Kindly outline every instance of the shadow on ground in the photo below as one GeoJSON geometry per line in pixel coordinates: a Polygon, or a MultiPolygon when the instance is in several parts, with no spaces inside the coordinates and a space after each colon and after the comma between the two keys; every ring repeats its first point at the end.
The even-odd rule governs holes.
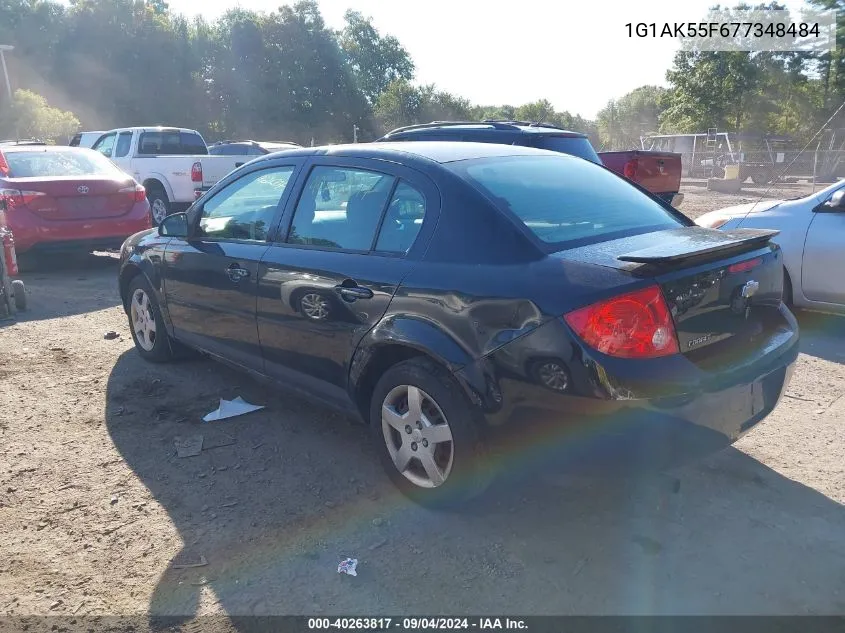
{"type": "Polygon", "coordinates": [[[119,262],[117,257],[107,254],[90,254],[61,257],[54,255],[30,258],[18,277],[26,284],[28,310],[17,313],[16,322],[23,322],[56,318],[97,311],[119,305],[120,301],[117,289],[117,278],[119,262]]]}
{"type": "Polygon", "coordinates": [[[804,311],[795,311],[801,330],[801,351],[805,354],[833,362],[840,363],[845,363],[845,347],[842,343],[845,339],[845,316],[840,316],[804,311]]]}
{"type": "MultiPolygon", "coordinates": [[[[193,617],[205,601],[217,602],[240,630],[249,630],[255,621],[237,616],[280,614],[475,614],[508,612],[514,614],[792,614],[845,612],[845,531],[845,508],[813,490],[788,479],[732,447],[676,472],[682,487],[675,495],[661,478],[535,480],[493,488],[484,499],[460,512],[431,512],[408,503],[386,481],[364,429],[313,404],[281,394],[223,366],[201,359],[164,366],[146,365],[133,350],[119,357],[108,381],[106,423],[112,439],[124,459],[167,512],[183,539],[183,550],[162,572],[148,610],[154,625],[160,616],[193,617]],[[268,407],[262,412],[205,425],[200,418],[216,406],[218,398],[238,396],[268,407]],[[203,452],[195,457],[177,458],[173,440],[203,434],[203,452]],[[348,555],[359,560],[358,577],[337,574],[337,563],[348,555]],[[206,566],[181,568],[205,559],[206,566]]],[[[531,447],[506,461],[512,474],[531,461],[531,447]]]]}

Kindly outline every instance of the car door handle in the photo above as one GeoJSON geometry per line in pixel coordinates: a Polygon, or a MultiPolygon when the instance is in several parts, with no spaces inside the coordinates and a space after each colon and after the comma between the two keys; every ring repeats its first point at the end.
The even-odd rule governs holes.
{"type": "Polygon", "coordinates": [[[250,271],[246,269],[242,268],[237,264],[233,263],[227,269],[226,267],[226,272],[231,281],[236,283],[243,279],[250,277],[250,271]]]}
{"type": "Polygon", "coordinates": [[[346,286],[340,285],[335,287],[335,289],[343,298],[351,300],[362,299],[371,299],[374,295],[370,289],[358,286],[346,286]]]}

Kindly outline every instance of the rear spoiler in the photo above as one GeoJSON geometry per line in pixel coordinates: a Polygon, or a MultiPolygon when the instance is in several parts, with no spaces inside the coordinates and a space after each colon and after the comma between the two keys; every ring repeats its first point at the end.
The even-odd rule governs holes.
{"type": "Polygon", "coordinates": [[[714,253],[729,251],[758,244],[762,246],[779,233],[779,230],[749,229],[739,229],[724,231],[699,227],[688,227],[659,233],[661,244],[618,256],[617,260],[646,264],[666,264],[709,255],[714,253]]]}

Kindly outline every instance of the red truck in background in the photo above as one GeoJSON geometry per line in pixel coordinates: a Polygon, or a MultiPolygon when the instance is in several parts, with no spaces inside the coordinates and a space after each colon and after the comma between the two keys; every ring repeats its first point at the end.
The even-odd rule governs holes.
{"type": "Polygon", "coordinates": [[[627,151],[603,152],[597,153],[606,167],[632,181],[659,197],[676,208],[682,203],[684,195],[679,193],[682,171],[681,154],[657,151],[635,150],[627,151]]]}

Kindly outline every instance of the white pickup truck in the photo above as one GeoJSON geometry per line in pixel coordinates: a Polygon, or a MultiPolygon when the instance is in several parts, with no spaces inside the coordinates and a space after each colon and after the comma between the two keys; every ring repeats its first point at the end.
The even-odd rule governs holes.
{"type": "Polygon", "coordinates": [[[153,127],[129,127],[104,132],[91,147],[109,158],[121,169],[133,177],[145,187],[151,207],[154,224],[159,224],[169,213],[186,210],[197,197],[196,191],[205,191],[236,168],[245,162],[245,157],[225,156],[210,156],[204,139],[197,131],[183,128],[153,127]]]}

